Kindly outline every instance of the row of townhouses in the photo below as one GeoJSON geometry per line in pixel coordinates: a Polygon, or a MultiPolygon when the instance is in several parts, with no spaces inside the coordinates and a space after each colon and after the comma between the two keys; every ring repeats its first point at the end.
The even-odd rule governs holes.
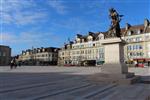
{"type": "MultiPolygon", "coordinates": [[[[89,32],[87,35],[77,34],[74,40],[73,41],[69,41],[69,43],[65,44],[59,51],[58,61],[58,65],[97,65],[105,63],[105,59],[104,56],[105,54],[104,49],[105,49],[101,42],[106,36],[104,35],[108,32],[99,32],[95,33],[93,32],[89,32]]],[[[121,30],[122,37],[120,37],[126,41],[126,45],[124,47],[124,51],[125,55],[124,60],[126,63],[132,63],[133,61],[144,62],[150,63],[150,24],[149,20],[145,19],[144,22],[144,24],[140,25],[135,25],[133,26],[127,23],[124,29],[123,27],[121,30]]]]}
{"type": "Polygon", "coordinates": [[[51,47],[44,48],[42,47],[40,48],[35,48],[29,49],[25,51],[22,51],[22,54],[20,54],[17,60],[21,62],[22,64],[27,65],[57,65],[58,56],[58,52],[59,48],[51,47]]]}

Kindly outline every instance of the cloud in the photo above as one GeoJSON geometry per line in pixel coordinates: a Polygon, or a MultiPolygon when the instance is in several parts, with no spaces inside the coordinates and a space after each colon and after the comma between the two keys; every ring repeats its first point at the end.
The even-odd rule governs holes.
{"type": "Polygon", "coordinates": [[[36,13],[32,14],[32,12],[25,13],[21,13],[19,12],[17,13],[15,14],[17,15],[14,15],[15,20],[14,20],[16,24],[21,25],[30,24],[28,23],[33,24],[37,22],[41,22],[45,20],[41,20],[47,16],[47,15],[43,13],[34,12],[36,13]]]}
{"type": "Polygon", "coordinates": [[[55,34],[49,33],[38,33],[28,32],[24,32],[18,35],[11,33],[2,33],[2,42],[5,44],[21,45],[34,46],[51,45],[49,44],[53,41],[57,42],[61,42],[60,41],[59,37],[55,34]]]}
{"type": "Polygon", "coordinates": [[[48,3],[48,5],[57,11],[57,13],[62,14],[68,13],[67,12],[67,7],[65,6],[63,1],[59,0],[49,0],[48,3]]]}
{"type": "Polygon", "coordinates": [[[47,17],[47,13],[43,11],[40,11],[44,8],[38,8],[37,10],[37,6],[38,6],[35,1],[31,0],[20,0],[22,1],[18,0],[1,0],[1,6],[2,6],[0,10],[1,15],[0,18],[2,23],[7,24],[15,24],[19,25],[34,24],[34,23],[43,21],[47,17]]]}

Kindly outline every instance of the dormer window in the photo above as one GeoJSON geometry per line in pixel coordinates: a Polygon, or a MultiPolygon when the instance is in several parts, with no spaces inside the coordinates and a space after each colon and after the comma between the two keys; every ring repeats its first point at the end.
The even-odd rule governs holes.
{"type": "Polygon", "coordinates": [[[80,43],[80,38],[76,38],[77,43],[80,43]]]}
{"type": "Polygon", "coordinates": [[[131,25],[127,23],[126,22],[126,26],[125,29],[128,30],[131,25]]]}
{"type": "Polygon", "coordinates": [[[93,38],[90,34],[88,37],[88,41],[92,41],[93,39],[93,38]]]}
{"type": "Polygon", "coordinates": [[[131,35],[131,31],[128,31],[127,35],[128,33],[129,37],[131,35]]]}
{"type": "Polygon", "coordinates": [[[104,36],[101,32],[98,37],[100,39],[98,40],[104,39],[104,36]]]}
{"type": "Polygon", "coordinates": [[[137,30],[137,34],[140,34],[141,32],[141,30],[137,30]]]}
{"type": "Polygon", "coordinates": [[[84,42],[84,39],[82,39],[82,42],[84,42]]]}
{"type": "Polygon", "coordinates": [[[54,52],[57,52],[57,49],[54,49],[54,52]]]}

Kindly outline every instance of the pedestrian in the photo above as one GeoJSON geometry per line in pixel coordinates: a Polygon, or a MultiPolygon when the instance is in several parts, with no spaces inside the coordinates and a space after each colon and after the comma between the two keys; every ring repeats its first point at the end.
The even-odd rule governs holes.
{"type": "Polygon", "coordinates": [[[14,60],[12,58],[10,65],[10,69],[12,69],[14,65],[14,60]]]}
{"type": "Polygon", "coordinates": [[[18,66],[21,67],[21,61],[18,61],[18,66]]]}
{"type": "Polygon", "coordinates": [[[17,62],[15,58],[14,59],[14,68],[17,68],[17,62]]]}

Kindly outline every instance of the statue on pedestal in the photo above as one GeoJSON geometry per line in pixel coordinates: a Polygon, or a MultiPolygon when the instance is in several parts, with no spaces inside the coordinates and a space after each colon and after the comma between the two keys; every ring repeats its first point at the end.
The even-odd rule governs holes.
{"type": "Polygon", "coordinates": [[[106,38],[113,37],[121,37],[121,32],[120,34],[121,29],[120,28],[120,24],[119,24],[121,20],[121,17],[124,15],[119,15],[115,9],[114,8],[110,8],[112,9],[109,9],[109,14],[110,12],[109,16],[111,20],[111,25],[109,29],[107,35],[106,33],[106,38]]]}

